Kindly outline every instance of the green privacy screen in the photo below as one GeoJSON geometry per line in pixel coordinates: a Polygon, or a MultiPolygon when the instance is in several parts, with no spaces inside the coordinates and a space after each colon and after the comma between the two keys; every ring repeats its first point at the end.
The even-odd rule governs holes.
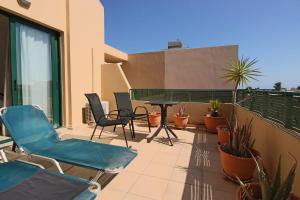
{"type": "Polygon", "coordinates": [[[157,99],[162,100],[174,101],[185,102],[201,102],[208,103],[210,100],[217,99],[223,102],[223,103],[227,103],[231,102],[232,98],[232,90],[203,90],[181,89],[131,89],[130,91],[132,100],[138,100],[142,101],[157,100],[157,99]]]}
{"type": "MultiPolygon", "coordinates": [[[[256,90],[252,91],[244,90],[238,90],[238,103],[242,106],[251,111],[255,112],[259,114],[263,117],[276,122],[280,124],[286,128],[294,130],[300,133],[300,93],[294,92],[277,92],[270,90],[256,90]]],[[[172,101],[187,102],[194,102],[209,103],[210,100],[217,99],[224,103],[230,103],[232,99],[232,90],[201,90],[179,89],[131,89],[130,92],[132,100],[147,101],[155,99],[172,101]]]]}

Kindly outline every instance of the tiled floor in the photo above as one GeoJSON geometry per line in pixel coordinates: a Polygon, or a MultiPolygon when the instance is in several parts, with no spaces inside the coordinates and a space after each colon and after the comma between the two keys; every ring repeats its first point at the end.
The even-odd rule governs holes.
{"type": "MultiPolygon", "coordinates": [[[[145,138],[149,136],[147,129],[143,124],[137,124],[136,129],[136,138],[133,142],[128,133],[129,145],[138,151],[138,155],[134,161],[124,170],[116,176],[105,176],[100,180],[100,184],[104,186],[101,193],[97,199],[106,200],[147,200],[151,199],[156,200],[175,200],[179,199],[190,200],[229,200],[234,199],[237,186],[224,178],[220,165],[219,156],[217,148],[217,139],[216,135],[207,133],[200,127],[191,126],[184,130],[174,130],[179,139],[173,140],[175,146],[168,146],[165,133],[162,131],[151,143],[147,143],[145,138]]],[[[94,140],[101,142],[110,143],[116,145],[125,145],[121,129],[117,129],[117,134],[112,132],[108,127],[99,141],[97,133],[94,140]]],[[[84,139],[88,139],[92,132],[92,128],[85,127],[82,127],[71,130],[63,129],[58,130],[63,138],[76,137],[84,139]]],[[[94,171],[66,165],[62,165],[66,173],[87,178],[94,175],[94,171]]],[[[56,169],[49,163],[43,163],[49,169],[56,169]]],[[[153,134],[156,128],[152,128],[153,134]]],[[[96,132],[99,134],[100,130],[96,132]]]]}

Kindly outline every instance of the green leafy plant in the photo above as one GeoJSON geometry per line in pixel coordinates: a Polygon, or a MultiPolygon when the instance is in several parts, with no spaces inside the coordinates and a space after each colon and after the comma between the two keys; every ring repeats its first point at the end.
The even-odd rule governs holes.
{"type": "Polygon", "coordinates": [[[230,154],[241,157],[251,157],[251,155],[249,151],[249,149],[253,149],[253,147],[255,140],[252,140],[251,135],[252,123],[253,119],[249,120],[251,121],[246,121],[246,123],[241,125],[236,122],[233,126],[231,123],[228,123],[228,128],[230,136],[229,143],[224,146],[223,150],[230,154]]]}
{"type": "Polygon", "coordinates": [[[219,115],[219,110],[222,104],[221,101],[220,101],[216,99],[217,100],[211,100],[210,103],[211,116],[214,117],[218,117],[219,115]]]}
{"type": "Polygon", "coordinates": [[[294,159],[294,163],[291,168],[286,178],[282,181],[281,168],[281,157],[280,155],[279,159],[276,172],[274,178],[272,179],[267,171],[264,166],[262,161],[257,159],[250,151],[250,153],[256,164],[256,169],[257,167],[259,181],[260,191],[261,194],[255,194],[258,192],[252,189],[254,188],[249,187],[249,185],[245,184],[237,177],[238,180],[243,190],[244,196],[244,200],[253,200],[257,199],[257,195],[262,197],[259,199],[266,200],[286,200],[290,198],[290,195],[295,176],[295,172],[297,167],[297,161],[294,157],[294,156],[290,154],[293,159],[294,159]]]}
{"type": "Polygon", "coordinates": [[[249,81],[252,80],[258,80],[255,78],[261,75],[261,73],[258,68],[255,67],[256,63],[257,65],[257,61],[256,59],[250,60],[250,58],[244,58],[242,57],[241,59],[237,59],[231,63],[230,67],[226,69],[224,75],[222,76],[226,81],[231,82],[234,84],[234,91],[233,96],[232,103],[235,104],[237,99],[237,91],[239,86],[248,86],[249,81]]]}

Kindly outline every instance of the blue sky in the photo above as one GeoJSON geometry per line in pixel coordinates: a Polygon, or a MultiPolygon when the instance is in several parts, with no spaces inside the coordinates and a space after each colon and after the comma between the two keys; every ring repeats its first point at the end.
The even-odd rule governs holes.
{"type": "Polygon", "coordinates": [[[166,49],[168,41],[173,40],[180,39],[183,43],[185,47],[195,48],[235,44],[239,45],[239,55],[245,57],[256,58],[259,60],[258,65],[263,74],[259,82],[251,82],[250,85],[254,87],[267,88],[271,88],[275,82],[281,81],[284,87],[290,88],[300,85],[300,0],[126,0],[102,0],[105,10],[105,42],[115,47],[128,53],[133,53],[166,49]]]}

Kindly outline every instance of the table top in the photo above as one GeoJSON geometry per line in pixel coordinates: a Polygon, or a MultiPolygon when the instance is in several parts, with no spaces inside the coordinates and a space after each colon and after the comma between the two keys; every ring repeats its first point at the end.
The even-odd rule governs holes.
{"type": "Polygon", "coordinates": [[[174,105],[179,104],[179,102],[164,100],[151,100],[147,102],[144,104],[159,105],[174,105]]]}
{"type": "Polygon", "coordinates": [[[0,136],[0,149],[5,148],[9,146],[13,145],[13,140],[9,137],[4,136],[0,136]]]}

